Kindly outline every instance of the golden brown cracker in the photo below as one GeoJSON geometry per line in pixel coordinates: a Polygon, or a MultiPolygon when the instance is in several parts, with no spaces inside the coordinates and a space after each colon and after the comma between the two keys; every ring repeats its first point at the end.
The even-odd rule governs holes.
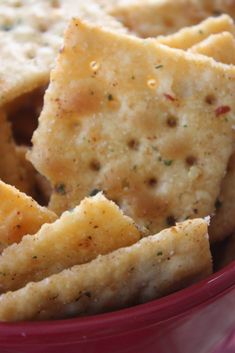
{"type": "Polygon", "coordinates": [[[54,188],[50,207],[58,213],[75,206],[82,198],[92,193],[94,189],[103,190],[108,198],[115,200],[123,210],[139,224],[147,227],[152,234],[183,219],[213,214],[214,206],[233,146],[233,127],[235,104],[235,68],[217,63],[212,59],[157,45],[155,39],[143,40],[93,27],[74,19],[66,33],[64,50],[60,55],[56,68],[52,73],[50,85],[45,97],[45,103],[38,130],[34,134],[32,151],[30,158],[35,166],[52,184],[54,188]]]}
{"type": "Polygon", "coordinates": [[[5,249],[0,257],[0,291],[5,292],[9,290],[14,290],[22,287],[31,281],[38,281],[46,277],[59,272],[74,265],[88,262],[95,258],[100,254],[104,254],[122,247],[131,245],[140,239],[141,235],[139,231],[132,220],[124,215],[114,203],[108,200],[101,194],[92,198],[88,198],[82,201],[80,205],[73,210],[65,212],[56,222],[42,226],[38,233],[32,236],[25,236],[19,244],[15,244],[5,249]]]}
{"type": "Polygon", "coordinates": [[[50,223],[56,220],[56,215],[52,212],[45,208],[40,206],[30,197],[19,191],[14,187],[6,184],[0,181],[0,201],[1,199],[0,208],[0,253],[8,246],[14,243],[19,243],[24,235],[29,234],[33,234],[37,232],[44,223],[50,223]]]}
{"type": "Polygon", "coordinates": [[[168,294],[185,287],[211,274],[211,258],[207,233],[207,225],[205,221],[198,219],[179,224],[172,228],[165,230],[159,234],[142,239],[138,243],[126,248],[120,249],[107,255],[101,256],[89,263],[73,267],[58,274],[45,279],[37,283],[29,283],[23,288],[15,292],[8,292],[0,297],[0,321],[13,321],[60,318],[89,314],[94,314],[148,301],[168,294]]]}

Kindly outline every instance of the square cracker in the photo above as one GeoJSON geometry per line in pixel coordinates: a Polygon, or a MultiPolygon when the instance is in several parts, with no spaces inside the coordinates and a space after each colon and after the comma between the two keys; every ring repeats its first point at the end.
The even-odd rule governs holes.
{"type": "Polygon", "coordinates": [[[25,194],[20,192],[13,186],[8,185],[0,181],[0,201],[1,199],[0,208],[0,253],[8,246],[14,243],[19,243],[24,235],[29,234],[33,234],[37,232],[41,227],[45,223],[50,223],[56,220],[56,215],[44,207],[39,206],[36,201],[29,197],[25,194]]]}
{"type": "Polygon", "coordinates": [[[156,0],[122,0],[116,1],[102,0],[98,0],[107,10],[111,14],[124,24],[124,26],[141,37],[155,37],[159,35],[165,35],[173,33],[184,27],[195,25],[210,16],[225,13],[230,14],[234,19],[235,15],[235,2],[228,0],[156,0]]]}
{"type": "Polygon", "coordinates": [[[85,199],[73,210],[64,213],[55,223],[43,225],[36,235],[24,236],[19,244],[14,244],[5,249],[0,257],[0,291],[14,290],[22,287],[31,281],[38,281],[46,277],[77,264],[89,262],[100,254],[104,254],[122,247],[131,245],[140,239],[141,235],[135,224],[129,217],[125,216],[113,202],[106,199],[101,193],[91,198],[85,199]]]}
{"type": "MultiPolygon", "coordinates": [[[[100,17],[100,21],[104,20],[108,24],[107,16],[110,20],[109,25],[114,25],[115,20],[111,19],[98,9],[98,5],[94,5],[94,1],[88,0],[85,5],[82,1],[66,0],[1,0],[0,5],[0,106],[11,101],[22,94],[29,92],[48,83],[50,71],[54,64],[55,59],[62,44],[63,33],[69,18],[73,16],[90,17],[91,21],[100,17]]],[[[117,28],[122,26],[117,24],[117,28]]]]}
{"type": "MultiPolygon", "coordinates": [[[[229,162],[227,173],[222,182],[220,194],[216,202],[216,209],[215,214],[212,218],[209,229],[210,242],[214,243],[222,240],[233,233],[235,229],[235,221],[234,219],[235,209],[235,155],[233,152],[229,162]]],[[[227,64],[235,64],[235,40],[232,34],[227,32],[209,36],[208,38],[190,48],[189,50],[194,53],[198,53],[204,55],[209,56],[220,62],[227,64]]],[[[224,263],[228,263],[225,259],[224,263]]]]}
{"type": "MultiPolygon", "coordinates": [[[[220,194],[216,202],[216,211],[213,217],[209,228],[210,240],[212,243],[222,240],[233,232],[235,228],[235,222],[233,216],[235,212],[235,165],[235,157],[234,153],[230,160],[227,173],[221,185],[221,189],[220,194]]],[[[211,57],[217,61],[227,64],[235,64],[235,40],[233,35],[229,32],[217,33],[219,34],[210,35],[205,39],[188,49],[191,53],[205,55],[211,57]]],[[[186,47],[184,40],[186,34],[187,40],[187,47],[197,39],[197,33],[196,29],[201,28],[202,32],[208,34],[208,24],[211,25],[211,19],[209,19],[197,26],[182,30],[173,35],[166,36],[167,40],[166,42],[169,46],[177,44],[178,47],[186,47]],[[205,32],[205,27],[207,27],[207,31],[205,32]]],[[[209,101],[213,102],[213,97],[209,97],[209,101]]],[[[221,16],[225,21],[227,16],[221,16]]]]}
{"type": "Polygon", "coordinates": [[[50,205],[51,209],[59,213],[74,206],[94,189],[103,190],[108,197],[118,203],[123,210],[139,224],[148,227],[151,234],[188,217],[205,216],[214,212],[214,206],[233,146],[234,135],[233,131],[235,104],[235,68],[217,63],[212,59],[156,44],[156,39],[144,40],[111,32],[84,23],[74,18],[66,32],[64,49],[59,56],[56,68],[52,72],[50,85],[45,97],[45,103],[38,128],[33,136],[33,147],[30,158],[35,167],[52,183],[54,190],[50,205]]]}
{"type": "Polygon", "coordinates": [[[222,15],[218,17],[211,17],[205,20],[199,24],[194,26],[184,28],[173,34],[166,36],[160,36],[156,38],[158,42],[169,46],[173,48],[187,49],[200,42],[207,38],[209,35],[224,32],[224,31],[229,32],[233,35],[235,34],[235,28],[233,19],[227,15],[222,15]]]}
{"type": "Polygon", "coordinates": [[[209,275],[212,271],[211,258],[207,233],[207,223],[203,220],[197,219],[179,224],[154,236],[150,236],[129,247],[117,250],[107,255],[101,256],[89,263],[73,267],[58,274],[45,279],[37,283],[29,283],[23,288],[15,292],[9,292],[0,296],[0,321],[13,321],[60,318],[89,314],[94,314],[148,301],[168,294],[185,287],[209,275]]]}

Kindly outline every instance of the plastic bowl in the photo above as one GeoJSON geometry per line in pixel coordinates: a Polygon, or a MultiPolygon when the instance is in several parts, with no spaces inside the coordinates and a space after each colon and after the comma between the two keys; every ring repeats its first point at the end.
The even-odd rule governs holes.
{"type": "Polygon", "coordinates": [[[219,353],[235,353],[235,261],[227,267],[195,285],[163,298],[130,308],[110,313],[88,317],[56,321],[40,322],[0,323],[0,353],[114,353],[219,353]]]}

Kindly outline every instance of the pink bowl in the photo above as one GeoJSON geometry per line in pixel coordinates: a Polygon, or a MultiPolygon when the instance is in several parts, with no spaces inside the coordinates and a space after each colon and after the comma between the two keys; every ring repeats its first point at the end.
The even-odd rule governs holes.
{"type": "Polygon", "coordinates": [[[26,322],[10,324],[0,323],[0,353],[109,353],[212,353],[235,353],[235,261],[232,264],[201,282],[197,284],[161,299],[127,309],[105,314],[90,317],[46,322],[26,322]]]}

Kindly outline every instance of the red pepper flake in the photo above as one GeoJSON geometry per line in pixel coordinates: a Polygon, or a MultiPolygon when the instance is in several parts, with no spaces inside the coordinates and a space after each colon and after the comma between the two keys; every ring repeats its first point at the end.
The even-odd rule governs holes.
{"type": "Polygon", "coordinates": [[[173,102],[174,101],[177,99],[169,94],[164,93],[165,98],[173,102]]]}
{"type": "Polygon", "coordinates": [[[215,110],[216,117],[217,116],[219,116],[227,113],[231,111],[231,108],[228,106],[221,106],[219,107],[215,110]]]}

